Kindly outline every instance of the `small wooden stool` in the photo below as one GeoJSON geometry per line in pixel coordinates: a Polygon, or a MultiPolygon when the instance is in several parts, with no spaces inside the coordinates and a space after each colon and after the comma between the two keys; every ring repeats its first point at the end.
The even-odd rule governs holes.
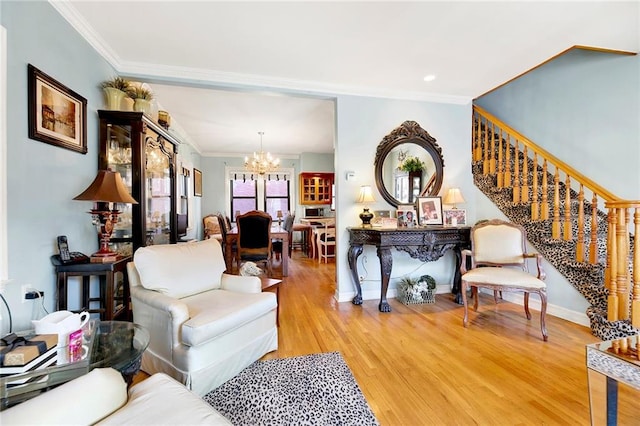
{"type": "MultiPolygon", "coordinates": [[[[301,234],[299,242],[292,242],[291,248],[295,248],[297,245],[308,257],[309,253],[310,245],[312,228],[309,224],[302,224],[298,223],[293,225],[292,230],[293,233],[297,232],[301,232],[301,234]]],[[[293,237],[292,240],[296,240],[293,237]]]]}

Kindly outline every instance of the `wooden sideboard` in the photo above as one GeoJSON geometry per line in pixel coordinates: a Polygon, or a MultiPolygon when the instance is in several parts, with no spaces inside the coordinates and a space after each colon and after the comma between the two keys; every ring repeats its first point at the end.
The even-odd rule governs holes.
{"type": "Polygon", "coordinates": [[[349,241],[348,262],[357,293],[351,302],[356,305],[362,304],[362,294],[357,267],[357,259],[362,253],[364,245],[376,246],[381,268],[381,297],[378,309],[382,312],[390,312],[391,310],[386,298],[393,260],[391,250],[392,248],[407,253],[413,258],[426,262],[435,261],[442,257],[448,250],[454,250],[456,259],[452,292],[457,303],[462,303],[460,279],[461,250],[470,248],[470,227],[459,227],[429,226],[428,227],[402,228],[349,227],[349,241]]]}

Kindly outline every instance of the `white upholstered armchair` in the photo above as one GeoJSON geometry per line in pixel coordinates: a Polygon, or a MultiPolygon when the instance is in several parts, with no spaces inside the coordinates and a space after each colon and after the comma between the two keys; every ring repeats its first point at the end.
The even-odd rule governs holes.
{"type": "Polygon", "coordinates": [[[478,311],[478,287],[493,290],[496,303],[498,292],[507,291],[524,292],[524,307],[527,319],[531,320],[531,314],[529,310],[529,293],[535,293],[539,295],[541,302],[540,323],[543,340],[547,341],[548,337],[545,321],[547,302],[545,278],[545,273],[541,265],[542,258],[540,254],[526,254],[526,232],[521,225],[496,219],[477,224],[471,231],[472,251],[464,250],[462,254],[461,271],[461,289],[464,308],[464,316],[463,323],[466,328],[468,323],[467,290],[471,288],[474,301],[474,310],[478,311]],[[536,260],[537,274],[533,275],[528,272],[526,261],[529,257],[536,260]],[[471,269],[467,271],[467,257],[471,257],[471,269]]]}
{"type": "Polygon", "coordinates": [[[268,352],[277,349],[278,339],[276,324],[276,299],[273,293],[261,291],[260,278],[224,274],[225,264],[220,243],[212,238],[201,242],[143,247],[135,251],[134,262],[128,263],[128,269],[134,322],[146,327],[150,333],[150,343],[142,358],[142,370],[150,373],[163,372],[177,379],[199,395],[203,395],[226,381],[268,352]]]}

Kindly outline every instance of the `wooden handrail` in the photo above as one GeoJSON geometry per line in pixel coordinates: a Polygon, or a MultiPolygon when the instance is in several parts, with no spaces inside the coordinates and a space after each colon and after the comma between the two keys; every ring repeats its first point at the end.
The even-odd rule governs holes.
{"type": "Polygon", "coordinates": [[[607,321],[630,320],[633,327],[640,328],[640,200],[625,200],[618,197],[534,143],[496,117],[474,104],[473,120],[472,159],[481,166],[483,176],[492,176],[496,180],[491,180],[497,189],[512,190],[512,205],[530,205],[532,221],[545,221],[549,219],[549,204],[553,213],[550,232],[553,239],[575,243],[575,260],[579,263],[587,262],[585,242],[589,243],[588,263],[595,264],[605,260],[604,285],[608,290],[607,303],[607,321]],[[608,212],[607,223],[606,258],[598,259],[598,222],[603,220],[598,212],[598,197],[604,201],[604,207],[608,212]],[[592,191],[590,225],[587,232],[584,189],[592,191]],[[577,216],[573,217],[571,206],[577,202],[577,216]],[[528,176],[531,172],[533,187],[529,187],[528,176]],[[578,230],[575,236],[572,230],[575,220],[578,230]],[[553,186],[548,186],[548,175],[553,178],[553,186]],[[548,196],[551,190],[553,194],[553,202],[549,203],[548,196]],[[572,192],[572,184],[579,186],[579,191],[572,192]],[[631,251],[630,233],[635,240],[631,251]],[[565,175],[563,183],[560,178],[560,170],[565,175]],[[538,175],[542,171],[540,191],[538,175]],[[513,175],[509,169],[513,160],[513,175]],[[554,169],[553,174],[548,168],[548,164],[554,169]],[[560,194],[564,186],[564,197],[560,194]],[[538,158],[543,161],[540,167],[538,158]],[[509,157],[513,150],[513,159],[509,157]]]}
{"type": "Polygon", "coordinates": [[[555,164],[559,168],[595,192],[606,201],[610,201],[623,200],[603,187],[582,174],[572,167],[537,145],[502,121],[479,106],[474,105],[473,109],[481,115],[490,120],[493,124],[494,128],[497,126],[504,130],[508,130],[511,135],[516,136],[517,140],[524,145],[531,148],[540,155],[540,154],[550,162],[555,164]]]}

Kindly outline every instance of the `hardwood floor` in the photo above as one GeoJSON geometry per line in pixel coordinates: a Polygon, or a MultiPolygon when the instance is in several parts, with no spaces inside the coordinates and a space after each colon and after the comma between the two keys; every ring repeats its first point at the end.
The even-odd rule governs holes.
{"type": "MultiPolygon", "coordinates": [[[[435,304],[406,306],[390,298],[392,313],[379,313],[376,300],[365,301],[361,306],[335,302],[335,261],[321,265],[307,258],[297,249],[289,263],[289,276],[284,278],[280,290],[279,350],[266,355],[263,359],[281,358],[321,352],[339,351],[347,362],[374,413],[382,425],[586,425],[590,424],[585,351],[585,345],[599,341],[587,328],[547,315],[549,342],[542,341],[537,310],[532,312],[532,321],[526,321],[522,306],[503,301],[496,309],[491,296],[481,299],[479,314],[471,310],[469,329],[462,326],[462,307],[452,302],[450,294],[437,295],[435,304]]],[[[619,425],[640,425],[640,392],[624,385],[619,386],[619,425]]],[[[280,271],[277,262],[273,271],[280,271]]]]}
{"type": "MultiPolygon", "coordinates": [[[[540,333],[538,312],[532,310],[533,320],[527,321],[521,306],[506,302],[495,307],[492,297],[482,298],[478,314],[471,309],[469,329],[462,326],[462,307],[454,303],[448,294],[437,295],[435,304],[406,306],[390,298],[392,313],[379,313],[376,300],[365,301],[361,306],[335,302],[335,262],[320,265],[295,251],[289,265],[289,277],[285,277],[280,292],[279,349],[263,359],[288,357],[320,352],[339,351],[345,359],[381,425],[585,425],[590,423],[585,351],[585,345],[599,341],[588,328],[548,315],[549,342],[544,342],[540,333]]],[[[619,395],[619,425],[640,425],[640,391],[620,384],[619,395]]]]}

